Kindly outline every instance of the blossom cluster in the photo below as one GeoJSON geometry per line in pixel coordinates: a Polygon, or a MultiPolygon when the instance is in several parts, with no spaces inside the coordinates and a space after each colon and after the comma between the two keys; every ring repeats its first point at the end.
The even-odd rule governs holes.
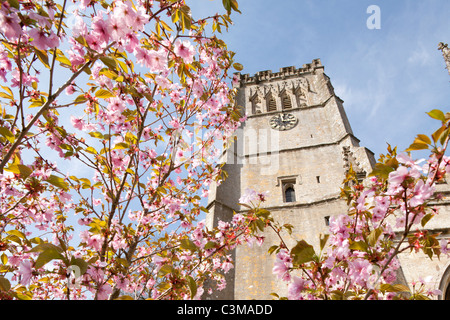
{"type": "Polygon", "coordinates": [[[348,213],[331,217],[329,223],[329,233],[321,244],[320,253],[316,253],[314,249],[305,242],[300,243],[290,251],[284,246],[279,246],[272,273],[287,284],[287,299],[387,299],[415,297],[423,298],[432,297],[439,294],[438,290],[427,288],[423,282],[418,286],[413,285],[413,292],[409,292],[408,287],[398,284],[399,261],[398,254],[407,250],[414,251],[422,251],[430,257],[449,254],[449,240],[444,238],[438,241],[436,237],[423,228],[430,218],[438,214],[438,210],[427,205],[429,201],[440,197],[436,193],[435,182],[449,172],[449,159],[446,155],[437,156],[433,153],[429,159],[416,161],[406,154],[394,154],[391,159],[394,165],[386,177],[374,176],[367,178],[364,185],[356,181],[353,186],[347,186],[346,196],[350,204],[348,213]]]}

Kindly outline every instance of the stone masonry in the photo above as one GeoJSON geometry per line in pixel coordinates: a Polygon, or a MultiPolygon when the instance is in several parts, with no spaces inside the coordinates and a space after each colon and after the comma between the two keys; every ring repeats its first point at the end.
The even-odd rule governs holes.
{"type": "MultiPolygon", "coordinates": [[[[239,81],[236,101],[248,118],[237,134],[237,142],[224,153],[225,170],[229,176],[220,186],[214,185],[210,189],[207,220],[209,226],[216,225],[218,220],[230,221],[233,213],[245,210],[238,205],[239,199],[247,188],[262,192],[268,192],[268,198],[264,205],[280,224],[288,223],[294,226],[294,233],[286,238],[291,246],[302,238],[317,247],[320,233],[326,233],[329,217],[347,212],[347,204],[338,196],[346,173],[351,164],[362,180],[371,171],[375,163],[374,154],[369,150],[359,145],[359,141],[353,134],[343,106],[343,101],[337,96],[320,60],[316,59],[300,68],[291,67],[281,68],[279,72],[261,71],[253,76],[237,74],[239,81]]],[[[286,286],[271,275],[275,256],[267,254],[269,247],[279,242],[274,232],[265,232],[265,244],[260,247],[241,246],[233,254],[236,266],[226,276],[228,288],[212,295],[207,299],[271,299],[270,292],[286,295],[286,286]]],[[[445,291],[450,282],[449,261],[431,261],[420,254],[416,256],[406,255],[401,260],[403,272],[407,282],[429,273],[434,279],[433,286],[445,291]]],[[[442,236],[449,237],[450,211],[444,196],[443,211],[429,227],[442,230],[442,236]]],[[[447,184],[439,186],[447,197],[449,188],[447,184]]]]}

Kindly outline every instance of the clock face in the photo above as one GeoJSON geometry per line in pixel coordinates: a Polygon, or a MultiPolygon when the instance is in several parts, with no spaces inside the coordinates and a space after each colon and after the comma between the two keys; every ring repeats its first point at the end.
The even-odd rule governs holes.
{"type": "Polygon", "coordinates": [[[273,129],[284,131],[284,130],[288,130],[292,128],[296,125],[297,121],[297,118],[292,114],[289,113],[285,114],[280,114],[273,116],[270,120],[270,124],[273,129]]]}

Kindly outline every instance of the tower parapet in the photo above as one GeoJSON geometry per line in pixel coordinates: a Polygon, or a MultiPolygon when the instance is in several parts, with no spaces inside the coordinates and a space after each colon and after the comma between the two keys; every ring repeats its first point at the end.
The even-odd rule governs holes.
{"type": "Polygon", "coordinates": [[[248,74],[234,73],[238,77],[239,83],[238,87],[245,85],[253,84],[257,84],[263,82],[268,82],[288,79],[289,78],[297,77],[308,74],[313,74],[317,72],[323,72],[324,68],[322,64],[320,59],[314,59],[311,63],[305,64],[301,68],[297,68],[294,66],[285,67],[281,68],[279,72],[273,72],[269,70],[260,71],[252,76],[248,74]]]}

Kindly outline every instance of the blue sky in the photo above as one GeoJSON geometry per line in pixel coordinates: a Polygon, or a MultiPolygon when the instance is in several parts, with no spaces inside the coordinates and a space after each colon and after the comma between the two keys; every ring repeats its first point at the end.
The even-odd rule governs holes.
{"type": "MultiPolygon", "coordinates": [[[[278,71],[280,67],[291,66],[300,67],[316,58],[320,58],[338,96],[344,100],[344,106],[355,135],[361,140],[361,145],[369,148],[377,155],[386,152],[387,142],[401,150],[408,147],[418,133],[430,134],[438,123],[430,119],[424,113],[438,107],[444,111],[450,111],[450,76],[446,69],[441,53],[436,49],[439,42],[450,43],[450,0],[415,1],[411,0],[380,1],[376,0],[239,0],[239,8],[243,14],[232,13],[234,24],[222,38],[228,43],[229,49],[236,52],[236,60],[245,66],[242,72],[252,74],[262,70],[278,71]],[[368,29],[366,23],[372,14],[366,11],[371,4],[380,7],[380,29],[368,29]]],[[[221,11],[222,0],[187,0],[194,17],[221,11]]]]}

